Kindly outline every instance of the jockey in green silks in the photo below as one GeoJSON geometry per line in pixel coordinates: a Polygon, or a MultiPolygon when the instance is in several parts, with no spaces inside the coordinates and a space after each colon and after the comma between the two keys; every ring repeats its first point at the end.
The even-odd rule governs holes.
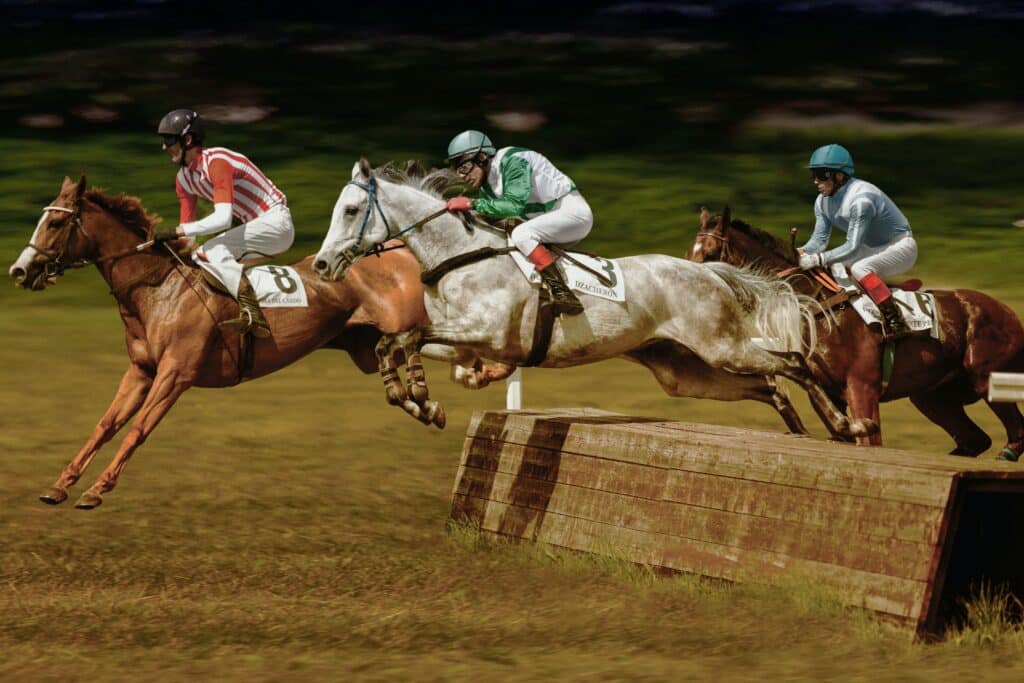
{"type": "Polygon", "coordinates": [[[476,199],[460,196],[447,200],[448,211],[475,211],[493,218],[521,218],[526,220],[511,232],[512,243],[535,266],[551,296],[554,314],[576,315],[584,311],[580,301],[568,286],[556,263],[556,256],[544,244],[568,245],[577,242],[588,235],[594,222],[591,209],[570,178],[556,168],[545,156],[533,151],[517,147],[495,148],[488,136],[479,131],[467,130],[454,137],[448,147],[448,161],[462,180],[481,191],[476,199]]]}

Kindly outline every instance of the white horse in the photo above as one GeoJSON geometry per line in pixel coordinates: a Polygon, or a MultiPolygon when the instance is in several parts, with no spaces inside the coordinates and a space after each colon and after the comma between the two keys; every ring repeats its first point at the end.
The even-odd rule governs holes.
{"type": "MultiPolygon", "coordinates": [[[[775,386],[773,378],[780,375],[805,388],[815,409],[834,436],[848,438],[872,433],[878,426],[870,420],[850,420],[837,409],[810,373],[801,350],[814,346],[813,302],[798,297],[786,282],[720,263],[699,264],[665,255],[651,254],[618,259],[628,292],[624,303],[582,294],[584,314],[556,319],[547,353],[539,366],[552,368],[574,366],[622,356],[649,367],[668,395],[730,400],[753,399],[774,405],[794,431],[804,431],[789,401],[775,386]],[[753,343],[751,337],[771,338],[785,350],[770,352],[753,343]]],[[[532,349],[539,304],[537,293],[510,256],[503,254],[457,267],[427,286],[425,297],[431,325],[381,341],[377,353],[383,364],[397,352],[421,348],[425,356],[454,363],[453,378],[474,387],[474,370],[483,358],[513,365],[524,365],[532,349]]],[[[505,232],[464,222],[445,211],[439,187],[430,188],[430,180],[451,175],[436,171],[424,181],[389,180],[386,173],[374,172],[364,158],[353,166],[352,179],[340,193],[325,240],[314,261],[314,270],[325,279],[340,279],[352,263],[395,236],[404,241],[426,273],[457,255],[488,248],[500,250],[507,246],[505,232]]]]}

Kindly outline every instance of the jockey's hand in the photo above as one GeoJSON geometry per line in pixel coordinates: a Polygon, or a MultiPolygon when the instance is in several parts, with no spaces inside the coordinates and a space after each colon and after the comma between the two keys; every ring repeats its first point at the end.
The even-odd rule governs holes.
{"type": "Polygon", "coordinates": [[[446,204],[446,209],[451,212],[457,212],[468,211],[472,209],[472,203],[470,197],[458,196],[448,200],[446,204]]]}
{"type": "Polygon", "coordinates": [[[159,226],[153,231],[152,239],[156,242],[161,242],[174,240],[184,236],[178,233],[178,226],[159,226]]]}
{"type": "Polygon", "coordinates": [[[812,254],[804,253],[800,255],[799,262],[799,267],[803,270],[808,270],[822,266],[820,254],[812,254]]]}

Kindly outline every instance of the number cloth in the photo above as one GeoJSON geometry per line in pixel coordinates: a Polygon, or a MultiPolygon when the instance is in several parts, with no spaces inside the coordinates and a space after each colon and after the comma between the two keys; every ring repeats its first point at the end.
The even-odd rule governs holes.
{"type": "Polygon", "coordinates": [[[807,254],[819,254],[823,266],[827,267],[834,263],[843,263],[849,267],[854,278],[859,280],[871,271],[882,277],[891,277],[907,271],[916,263],[917,247],[908,221],[892,200],[876,186],[862,179],[852,178],[830,197],[819,194],[814,205],[816,223],[811,237],[803,248],[807,254]],[[847,234],[847,241],[837,248],[825,251],[833,226],[847,234]]]}

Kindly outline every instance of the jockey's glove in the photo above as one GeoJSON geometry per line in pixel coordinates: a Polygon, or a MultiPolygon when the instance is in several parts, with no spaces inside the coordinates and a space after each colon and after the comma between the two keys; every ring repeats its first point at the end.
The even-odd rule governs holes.
{"type": "Polygon", "coordinates": [[[803,270],[809,270],[814,268],[823,267],[821,259],[821,254],[816,254],[804,253],[800,255],[799,262],[799,267],[803,270]]]}
{"type": "Polygon", "coordinates": [[[446,209],[451,212],[469,211],[472,207],[472,201],[469,197],[461,196],[450,198],[446,203],[446,209]]]}
{"type": "Polygon", "coordinates": [[[183,237],[177,233],[177,226],[157,226],[153,232],[152,239],[157,242],[171,241],[183,237]]]}

